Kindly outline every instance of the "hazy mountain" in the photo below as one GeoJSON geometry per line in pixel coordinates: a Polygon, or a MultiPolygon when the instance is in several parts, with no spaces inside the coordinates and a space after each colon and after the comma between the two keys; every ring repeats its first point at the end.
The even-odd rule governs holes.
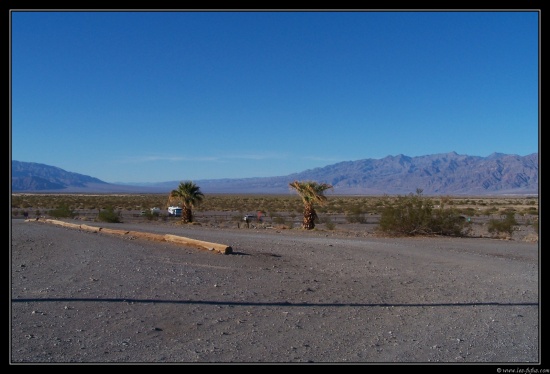
{"type": "MultiPolygon", "coordinates": [[[[194,180],[203,193],[256,193],[273,194],[290,192],[288,184],[294,180],[311,180],[328,183],[334,186],[333,194],[361,194],[366,195],[414,193],[417,188],[423,188],[424,194],[445,195],[467,194],[472,195],[503,194],[538,194],[539,188],[538,170],[539,166],[538,153],[523,156],[495,153],[485,157],[462,155],[453,152],[449,153],[414,157],[402,155],[388,156],[382,159],[366,159],[355,161],[347,161],[284,176],[226,179],[194,180]]],[[[41,164],[12,161],[12,192],[28,191],[53,192],[88,192],[167,193],[178,186],[180,180],[139,185],[119,185],[106,183],[98,179],[75,173],[71,173],[55,167],[41,164]]]]}
{"type": "Polygon", "coordinates": [[[121,186],[107,183],[97,178],[72,172],[69,172],[57,167],[33,162],[22,162],[13,160],[11,163],[11,184],[12,192],[78,192],[85,193],[98,192],[102,193],[123,192],[134,192],[133,189],[137,192],[144,190],[140,187],[133,187],[121,186]]]}

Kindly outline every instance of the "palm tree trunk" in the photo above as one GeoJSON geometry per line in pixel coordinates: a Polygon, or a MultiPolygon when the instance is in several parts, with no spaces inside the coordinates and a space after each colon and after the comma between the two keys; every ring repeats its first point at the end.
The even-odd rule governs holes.
{"type": "Polygon", "coordinates": [[[315,210],[312,205],[306,205],[304,209],[304,216],[302,226],[303,229],[310,230],[314,228],[315,226],[315,220],[318,218],[316,213],[315,210]]]}
{"type": "Polygon", "coordinates": [[[182,221],[186,223],[190,223],[193,222],[193,218],[192,211],[189,207],[183,206],[182,211],[182,221]]]}

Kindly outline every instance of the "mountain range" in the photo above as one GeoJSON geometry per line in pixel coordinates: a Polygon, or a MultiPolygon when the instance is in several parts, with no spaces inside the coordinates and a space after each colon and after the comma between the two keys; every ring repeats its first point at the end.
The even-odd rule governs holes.
{"type": "MultiPolygon", "coordinates": [[[[232,193],[285,194],[290,192],[289,183],[295,180],[310,180],[333,185],[333,194],[346,195],[388,195],[413,193],[419,188],[427,195],[491,195],[514,194],[539,194],[539,154],[535,153],[525,156],[498,153],[494,153],[486,157],[463,155],[451,152],[449,153],[412,157],[404,155],[390,156],[380,159],[367,159],[341,162],[284,176],[224,179],[209,179],[192,181],[205,193],[232,193]]],[[[179,185],[180,180],[153,183],[133,184],[112,184],[93,177],[67,171],[54,166],[31,162],[11,161],[11,192],[86,193],[168,193],[179,185]]]]}

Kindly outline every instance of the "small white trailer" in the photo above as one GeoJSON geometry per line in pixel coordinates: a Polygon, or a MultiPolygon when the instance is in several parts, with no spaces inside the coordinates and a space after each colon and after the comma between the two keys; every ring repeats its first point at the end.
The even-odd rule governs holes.
{"type": "Polygon", "coordinates": [[[168,208],[168,215],[170,216],[181,217],[182,213],[182,208],[180,207],[175,206],[171,206],[169,207],[168,208]]]}

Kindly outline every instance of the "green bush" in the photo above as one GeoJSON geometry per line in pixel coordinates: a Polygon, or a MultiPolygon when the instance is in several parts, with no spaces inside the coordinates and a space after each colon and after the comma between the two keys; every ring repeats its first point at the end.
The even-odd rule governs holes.
{"type": "Polygon", "coordinates": [[[320,223],[324,223],[327,230],[334,230],[335,228],[335,224],[331,219],[330,217],[325,217],[319,220],[322,222],[320,223]]]}
{"type": "Polygon", "coordinates": [[[155,220],[159,218],[160,214],[159,212],[155,211],[154,212],[149,209],[147,209],[142,212],[142,216],[146,218],[148,220],[155,220]]]}
{"type": "Polygon", "coordinates": [[[109,207],[104,210],[100,211],[98,215],[98,221],[105,222],[113,223],[117,223],[121,222],[119,214],[115,212],[113,207],[109,207]]]}
{"type": "Polygon", "coordinates": [[[278,216],[273,216],[272,221],[274,222],[272,223],[283,225],[285,224],[285,220],[284,217],[278,216]]]}
{"type": "Polygon", "coordinates": [[[513,212],[507,212],[505,218],[501,220],[493,219],[489,220],[488,225],[488,232],[492,234],[508,233],[511,236],[514,230],[514,227],[518,225],[513,212]]]}
{"type": "Polygon", "coordinates": [[[347,222],[352,223],[360,223],[364,224],[367,223],[367,219],[365,216],[365,214],[360,207],[352,207],[349,213],[346,214],[346,218],[347,222]]]}
{"type": "Polygon", "coordinates": [[[56,218],[73,218],[77,215],[73,210],[68,207],[69,206],[64,204],[59,206],[55,209],[51,210],[48,212],[49,216],[56,218]]]}
{"type": "Polygon", "coordinates": [[[473,208],[470,207],[462,209],[462,214],[466,215],[471,217],[476,215],[476,210],[473,208]]]}
{"type": "Polygon", "coordinates": [[[434,212],[434,216],[431,223],[431,231],[435,234],[447,236],[463,236],[468,233],[471,226],[471,223],[464,217],[460,215],[457,209],[449,208],[451,209],[438,209],[434,212]]]}
{"type": "Polygon", "coordinates": [[[390,235],[397,236],[432,235],[461,236],[465,235],[464,230],[469,228],[469,223],[459,214],[457,209],[445,209],[443,205],[435,211],[431,200],[422,196],[422,189],[417,189],[416,194],[410,194],[406,196],[398,196],[395,202],[386,197],[386,204],[382,210],[378,230],[390,235]]]}

